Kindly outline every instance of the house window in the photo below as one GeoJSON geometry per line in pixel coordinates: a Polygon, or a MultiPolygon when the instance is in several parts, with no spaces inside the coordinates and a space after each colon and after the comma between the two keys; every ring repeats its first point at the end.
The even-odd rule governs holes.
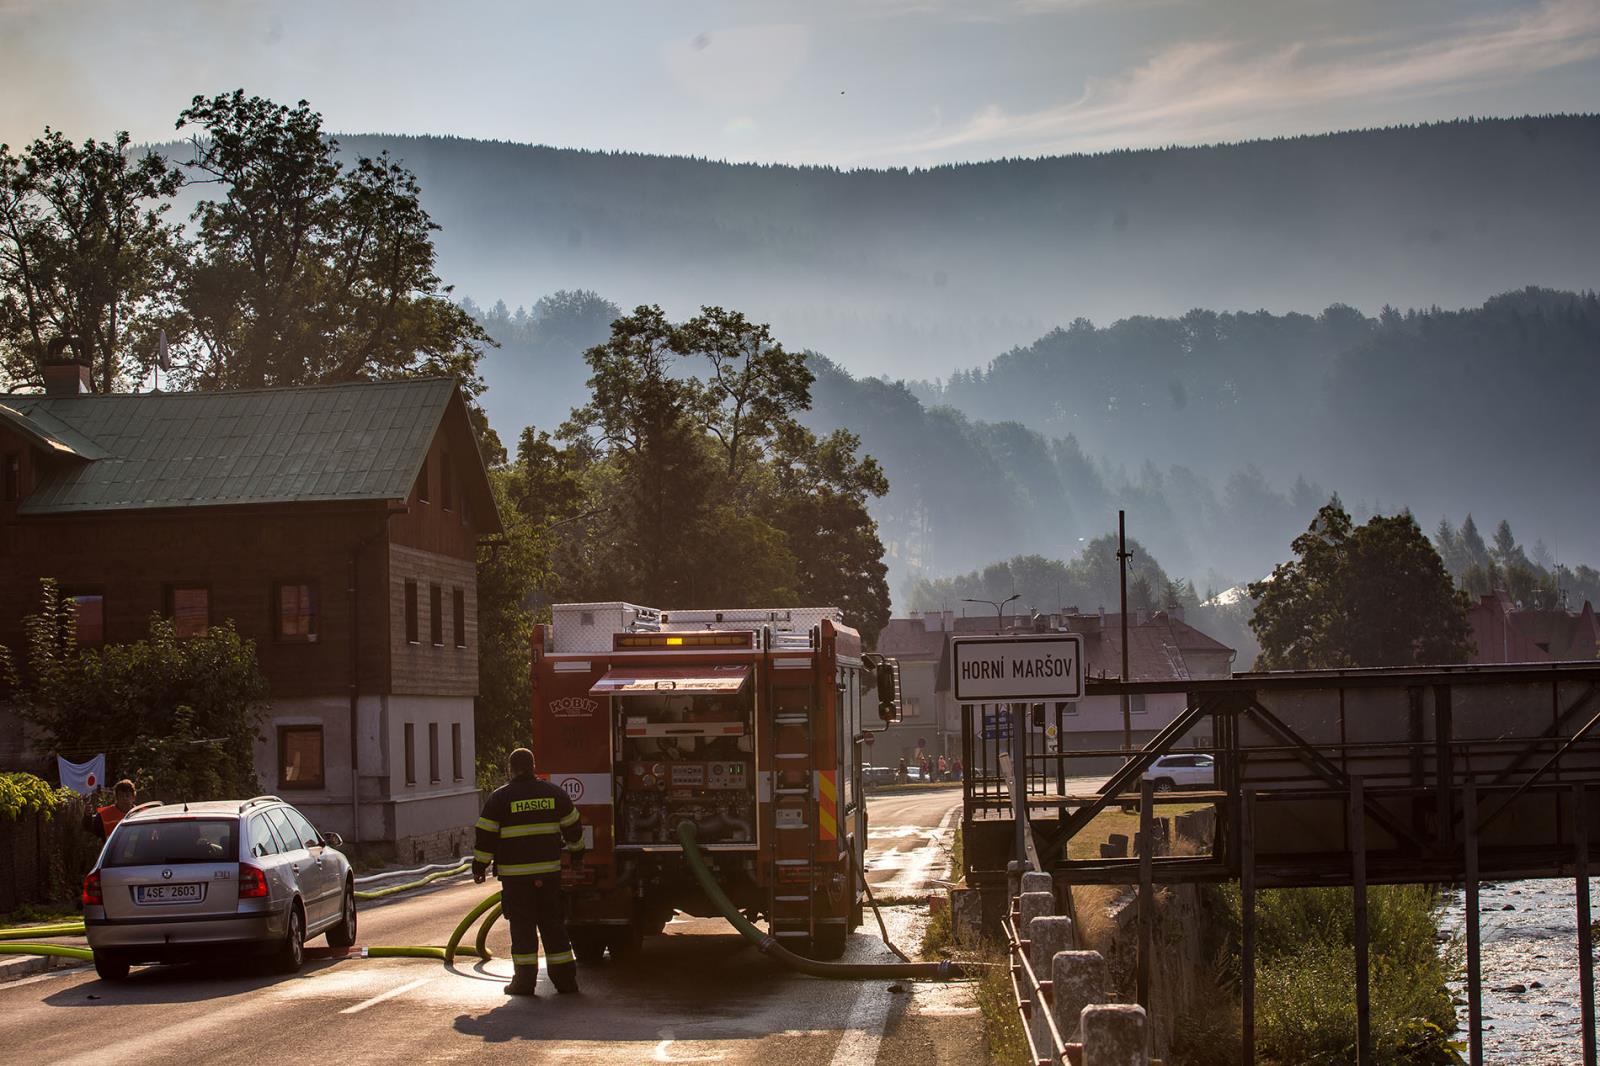
{"type": "Polygon", "coordinates": [[[325,785],[323,731],[320,725],[296,725],[278,727],[278,787],[284,789],[322,789],[325,785]]]}
{"type": "Polygon", "coordinates": [[[440,473],[440,488],[441,504],[444,510],[448,511],[453,509],[452,493],[453,489],[451,464],[449,452],[444,450],[441,454],[440,473]]]}
{"type": "Polygon", "coordinates": [[[902,717],[907,718],[914,718],[920,715],[919,698],[902,698],[902,717]]]}
{"type": "Polygon", "coordinates": [[[465,621],[465,603],[464,590],[454,589],[452,597],[453,630],[454,644],[457,648],[466,648],[465,621]]]}
{"type": "Polygon", "coordinates": [[[432,784],[440,782],[439,765],[439,732],[438,723],[432,722],[428,724],[429,744],[429,779],[432,784]]]}
{"type": "Polygon", "coordinates": [[[405,784],[412,785],[416,784],[415,757],[415,736],[414,723],[405,723],[403,728],[404,734],[404,756],[405,784]]]}
{"type": "Polygon", "coordinates": [[[425,504],[429,502],[429,475],[427,458],[425,458],[417,478],[415,492],[419,503],[425,504]]]}
{"type": "Polygon", "coordinates": [[[279,583],[274,588],[274,601],[276,605],[276,638],[281,642],[316,642],[318,638],[318,608],[315,584],[297,582],[293,583],[279,583]]]}
{"type": "Polygon", "coordinates": [[[167,617],[172,620],[177,637],[183,640],[204,634],[209,626],[209,589],[204,586],[192,585],[188,586],[167,586],[165,593],[165,607],[167,617]]]}
{"type": "Polygon", "coordinates": [[[437,584],[430,584],[430,641],[435,646],[443,646],[444,641],[443,634],[442,591],[441,586],[437,584]]]}
{"type": "Polygon", "coordinates": [[[405,583],[405,614],[406,636],[408,643],[415,644],[420,643],[418,612],[418,595],[417,582],[408,579],[405,583]]]}
{"type": "Polygon", "coordinates": [[[452,762],[453,780],[458,781],[463,780],[463,767],[462,727],[459,722],[451,724],[452,762]]]}
{"type": "Polygon", "coordinates": [[[1129,696],[1129,708],[1131,714],[1142,714],[1146,712],[1146,697],[1142,694],[1137,694],[1129,696]]]}
{"type": "Polygon", "coordinates": [[[18,453],[6,453],[0,460],[0,494],[6,502],[14,502],[20,498],[21,492],[20,457],[18,453]]]}
{"type": "Polygon", "coordinates": [[[62,589],[61,596],[63,600],[72,604],[74,612],[74,635],[79,647],[98,647],[104,643],[104,595],[100,591],[89,589],[62,589]]]}

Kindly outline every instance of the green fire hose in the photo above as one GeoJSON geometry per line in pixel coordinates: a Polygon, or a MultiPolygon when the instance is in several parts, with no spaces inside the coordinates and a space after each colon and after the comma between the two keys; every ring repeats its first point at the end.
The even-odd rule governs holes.
{"type": "Polygon", "coordinates": [[[728,898],[705,863],[699,848],[694,823],[686,820],[679,823],[678,836],[691,871],[711,902],[738,931],[764,954],[789,967],[812,976],[837,979],[901,978],[947,980],[967,976],[960,965],[948,960],[924,963],[907,962],[867,964],[824,962],[805,958],[786,949],[773,937],[762,932],[744,917],[728,898]]]}

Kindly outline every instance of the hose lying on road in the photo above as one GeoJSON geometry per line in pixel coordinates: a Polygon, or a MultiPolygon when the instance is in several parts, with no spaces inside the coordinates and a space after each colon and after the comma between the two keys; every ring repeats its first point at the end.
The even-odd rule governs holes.
{"type": "Polygon", "coordinates": [[[93,952],[85,948],[51,944],[30,944],[0,943],[0,954],[55,956],[80,960],[92,960],[93,952]]]}
{"type": "Polygon", "coordinates": [[[0,930],[0,941],[24,939],[34,937],[48,937],[82,935],[85,931],[84,923],[80,921],[43,926],[35,926],[0,930]]]}
{"type": "Polygon", "coordinates": [[[438,870],[417,880],[374,890],[355,890],[354,897],[359,901],[369,901],[384,898],[405,891],[425,886],[435,881],[465,872],[470,868],[470,861],[447,869],[438,870]]]}
{"type": "Polygon", "coordinates": [[[711,902],[740,933],[763,953],[796,970],[817,977],[847,979],[903,978],[946,980],[966,976],[961,966],[948,960],[925,963],[886,963],[866,964],[823,962],[802,957],[786,949],[773,937],[763,933],[747,920],[726,896],[705,863],[699,848],[694,823],[686,820],[679,823],[678,834],[690,870],[711,902]]]}
{"type": "Polygon", "coordinates": [[[436,871],[454,870],[469,865],[471,861],[471,856],[464,856],[459,858],[406,870],[387,870],[361,876],[354,878],[356,886],[397,877],[415,877],[432,873],[436,871]]]}

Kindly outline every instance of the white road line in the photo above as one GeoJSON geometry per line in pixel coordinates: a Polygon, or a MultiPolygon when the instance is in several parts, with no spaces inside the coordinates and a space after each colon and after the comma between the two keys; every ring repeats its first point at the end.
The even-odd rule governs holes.
{"type": "Polygon", "coordinates": [[[846,1022],[846,1028],[831,1060],[831,1066],[875,1066],[887,1021],[892,999],[882,981],[862,984],[846,1022]]]}
{"type": "Polygon", "coordinates": [[[415,989],[431,981],[433,977],[423,977],[394,988],[354,1005],[341,1010],[339,1014],[354,1014],[415,989]]]}

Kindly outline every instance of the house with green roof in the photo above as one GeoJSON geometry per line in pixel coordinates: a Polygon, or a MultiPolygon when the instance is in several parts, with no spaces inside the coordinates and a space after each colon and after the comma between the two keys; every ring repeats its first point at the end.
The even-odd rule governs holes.
{"type": "Polygon", "coordinates": [[[229,620],[254,643],[272,698],[255,758],[261,783],[350,841],[391,844],[403,859],[430,859],[470,851],[470,827],[477,814],[473,712],[477,691],[476,550],[503,530],[462,394],[450,378],[370,382],[218,393],[170,392],[90,394],[83,367],[48,366],[46,393],[0,395],[0,644],[18,647],[23,616],[37,609],[40,578],[53,578],[77,603],[78,638],[83,645],[139,640],[155,611],[172,618],[181,636],[229,620]]]}

